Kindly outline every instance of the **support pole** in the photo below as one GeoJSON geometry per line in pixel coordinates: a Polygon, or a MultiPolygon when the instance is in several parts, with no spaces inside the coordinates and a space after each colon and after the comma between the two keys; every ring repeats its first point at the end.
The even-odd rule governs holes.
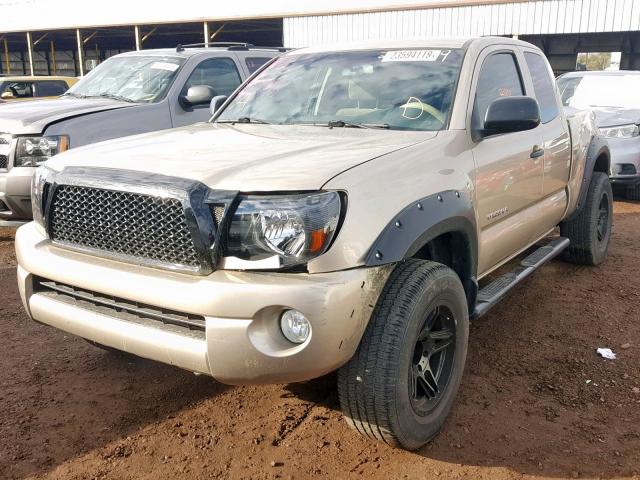
{"type": "Polygon", "coordinates": [[[90,35],[85,38],[82,39],[82,43],[85,45],[92,39],[96,36],[98,32],[96,31],[90,34],[90,35]]]}
{"type": "Polygon", "coordinates": [[[53,74],[53,75],[57,75],[57,68],[56,55],[54,42],[52,39],[50,42],[50,57],[53,69],[52,68],[53,74]]]}
{"type": "Polygon", "coordinates": [[[29,67],[30,71],[30,75],[33,76],[35,75],[34,63],[33,54],[33,42],[31,32],[27,32],[26,35],[27,39],[28,57],[29,67]]]}
{"type": "Polygon", "coordinates": [[[78,60],[80,77],[84,75],[84,59],[83,44],[82,35],[80,29],[76,29],[77,46],[78,60]]]}
{"type": "Polygon", "coordinates": [[[138,51],[142,49],[142,41],[141,36],[140,29],[138,25],[134,25],[135,45],[137,51],[138,51]]]}
{"type": "Polygon", "coordinates": [[[225,28],[225,24],[222,24],[217,30],[210,35],[209,40],[210,41],[214,40],[217,35],[225,28]]]}
{"type": "Polygon", "coordinates": [[[146,40],[157,30],[157,27],[153,27],[150,31],[143,36],[142,35],[141,41],[142,46],[146,40]]]}
{"type": "Polygon", "coordinates": [[[208,22],[204,22],[204,28],[203,32],[204,36],[204,45],[205,47],[209,47],[209,38],[210,40],[209,26],[208,22]]]}
{"type": "Polygon", "coordinates": [[[5,55],[6,67],[7,74],[11,74],[11,64],[9,54],[8,40],[5,37],[3,41],[4,45],[4,51],[5,55]]]}

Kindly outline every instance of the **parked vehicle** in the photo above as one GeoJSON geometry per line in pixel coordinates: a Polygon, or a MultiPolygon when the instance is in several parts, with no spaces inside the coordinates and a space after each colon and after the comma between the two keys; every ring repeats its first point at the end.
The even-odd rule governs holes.
{"type": "Polygon", "coordinates": [[[55,98],[63,94],[79,80],[75,77],[55,76],[7,76],[0,78],[0,102],[5,102],[27,100],[31,100],[35,98],[55,98]]]}
{"type": "Polygon", "coordinates": [[[64,153],[38,170],[33,187],[34,222],[18,229],[16,240],[20,291],[26,309],[35,320],[106,346],[202,373],[232,385],[303,381],[337,370],[340,404],[350,425],[363,434],[409,450],[420,447],[438,432],[453,404],[465,365],[470,317],[480,317],[537,268],[557,255],[578,264],[599,265],[606,257],[612,226],[612,195],[609,180],[609,150],[589,111],[565,118],[549,64],[540,49],[516,39],[488,37],[465,40],[421,40],[303,49],[282,55],[217,108],[224,98],[213,99],[214,122],[112,141],[64,153]],[[513,271],[498,276],[495,269],[514,259],[513,271]],[[560,236],[549,238],[559,224],[560,236]]]}
{"type": "Polygon", "coordinates": [[[633,200],[640,200],[640,71],[582,71],[564,74],[558,78],[558,85],[564,106],[574,109],[586,109],[594,111],[597,125],[607,139],[611,150],[612,164],[611,180],[615,192],[633,200]]]}
{"type": "Polygon", "coordinates": [[[282,49],[272,48],[259,48],[244,44],[226,44],[208,48],[185,48],[148,50],[124,53],[110,58],[94,69],[59,99],[4,105],[0,111],[0,220],[28,220],[32,218],[29,189],[34,169],[52,156],[68,149],[119,137],[192,124],[209,119],[209,102],[215,95],[229,95],[257,68],[279,54],[282,49]]]}

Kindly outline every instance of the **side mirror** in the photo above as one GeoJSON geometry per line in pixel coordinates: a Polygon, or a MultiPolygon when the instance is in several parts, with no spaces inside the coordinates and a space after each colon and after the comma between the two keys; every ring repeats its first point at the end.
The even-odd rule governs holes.
{"type": "Polygon", "coordinates": [[[529,130],[536,128],[540,123],[540,111],[538,103],[534,98],[525,96],[515,96],[498,98],[489,105],[486,113],[483,136],[504,133],[510,133],[529,130]]]}
{"type": "Polygon", "coordinates": [[[8,92],[3,92],[0,96],[1,99],[11,99],[15,98],[12,92],[6,91],[8,92]]]}
{"type": "Polygon", "coordinates": [[[212,116],[213,116],[226,101],[228,97],[224,95],[219,95],[212,98],[210,104],[210,112],[212,116]]]}
{"type": "Polygon", "coordinates": [[[189,88],[186,95],[181,97],[181,103],[187,107],[191,107],[199,105],[203,105],[209,103],[214,96],[216,92],[210,86],[202,85],[196,85],[189,88]]]}

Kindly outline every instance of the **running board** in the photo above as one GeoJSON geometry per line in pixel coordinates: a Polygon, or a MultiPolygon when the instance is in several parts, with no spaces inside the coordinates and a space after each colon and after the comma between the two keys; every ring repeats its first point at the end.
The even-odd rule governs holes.
{"type": "Polygon", "coordinates": [[[545,246],[539,248],[521,261],[519,266],[511,272],[502,275],[498,277],[478,292],[476,306],[471,318],[478,318],[485,314],[502,299],[517,285],[525,279],[532,273],[544,264],[557,256],[565,249],[569,246],[570,242],[568,238],[560,237],[553,240],[545,246]]]}

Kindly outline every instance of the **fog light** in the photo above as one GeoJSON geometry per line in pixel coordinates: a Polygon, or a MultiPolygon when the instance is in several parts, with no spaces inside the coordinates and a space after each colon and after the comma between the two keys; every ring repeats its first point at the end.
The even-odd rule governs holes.
{"type": "Polygon", "coordinates": [[[311,329],[308,319],[300,312],[296,310],[287,310],[282,313],[280,320],[281,329],[285,337],[290,341],[297,344],[305,342],[309,336],[311,329]]]}

